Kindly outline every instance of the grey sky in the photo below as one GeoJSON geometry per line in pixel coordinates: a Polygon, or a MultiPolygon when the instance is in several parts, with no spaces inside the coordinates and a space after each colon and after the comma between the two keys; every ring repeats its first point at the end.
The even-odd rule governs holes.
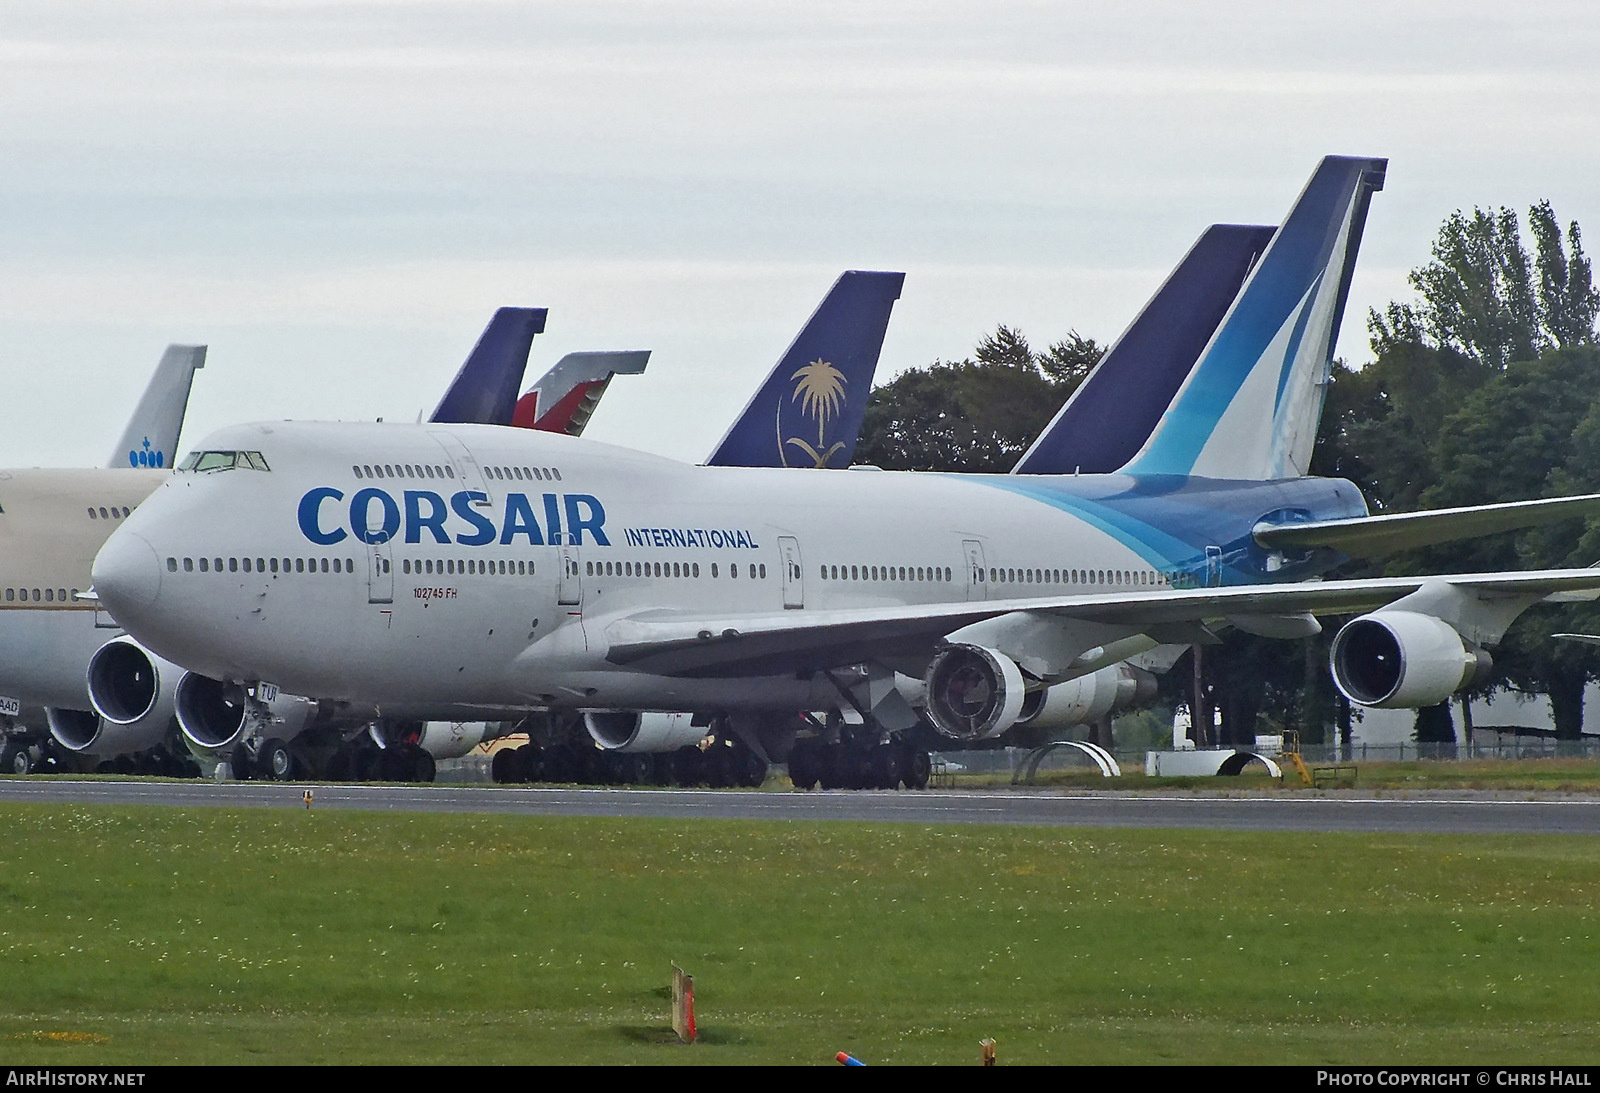
{"type": "Polygon", "coordinates": [[[292,417],[412,419],[433,402],[496,305],[549,306],[548,333],[535,342],[530,374],[574,348],[653,348],[650,373],[615,384],[588,435],[691,459],[703,457],[842,268],[907,270],[879,375],[965,353],[996,322],[1015,324],[1041,345],[1071,330],[1113,338],[1208,222],[1278,221],[1323,153],[1389,156],[1389,184],[1373,205],[1339,353],[1365,360],[1365,310],[1400,295],[1444,216],[1457,207],[1553,200],[1559,217],[1600,225],[1599,16],[1590,4],[849,4],[172,2],[139,4],[9,0],[0,11],[0,358],[6,405],[0,465],[98,463],[167,341],[207,341],[211,361],[197,379],[185,445],[235,420],[292,417]]]}

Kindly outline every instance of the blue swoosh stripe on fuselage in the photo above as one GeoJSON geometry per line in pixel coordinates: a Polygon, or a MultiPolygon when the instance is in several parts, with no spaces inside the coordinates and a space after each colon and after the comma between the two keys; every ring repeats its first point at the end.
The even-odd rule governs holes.
{"type": "Polygon", "coordinates": [[[1358,488],[1343,479],[1303,478],[1263,482],[1232,481],[1174,476],[1096,475],[1027,480],[1019,476],[987,476],[970,478],[1064,511],[1107,534],[1158,569],[1200,573],[1207,566],[1206,547],[1217,546],[1225,550],[1221,577],[1224,584],[1267,583],[1311,575],[1339,563],[1344,557],[1327,551],[1269,574],[1264,565],[1268,553],[1255,544],[1251,531],[1260,520],[1274,513],[1292,513],[1295,521],[1349,518],[1368,514],[1358,488]]]}

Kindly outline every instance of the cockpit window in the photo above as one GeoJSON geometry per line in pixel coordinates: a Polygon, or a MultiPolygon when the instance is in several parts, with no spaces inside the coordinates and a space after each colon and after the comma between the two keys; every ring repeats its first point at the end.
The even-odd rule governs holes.
{"type": "Polygon", "coordinates": [[[271,469],[259,451],[203,451],[190,453],[175,469],[180,472],[189,471],[205,472],[222,471],[237,468],[252,469],[265,472],[271,469]]]}

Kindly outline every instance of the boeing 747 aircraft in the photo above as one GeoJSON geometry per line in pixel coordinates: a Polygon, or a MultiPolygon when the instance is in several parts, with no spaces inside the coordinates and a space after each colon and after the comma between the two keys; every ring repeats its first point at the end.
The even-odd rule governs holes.
{"type": "Polygon", "coordinates": [[[1032,695],[1068,701],[1067,685],[1159,644],[1196,641],[1218,622],[1281,638],[1316,633],[1318,614],[1361,614],[1334,639],[1334,680],[1354,702],[1376,706],[1434,705],[1481,675],[1491,647],[1520,612],[1542,599],[1600,596],[1600,570],[1462,574],[1352,581],[1315,580],[1347,556],[1596,512],[1600,496],[1372,518],[1351,482],[1306,477],[1325,377],[1348,286],[1343,272],[1386,162],[1331,156],[1319,167],[1150,437],[1119,474],[971,476],[700,467],[565,437],[475,427],[260,424],[222,430],[111,537],[95,562],[95,590],[149,648],[192,669],[177,690],[183,724],[258,739],[285,722],[274,701],[283,689],[392,713],[489,716],[528,709],[675,710],[714,716],[753,750],[783,759],[793,747],[796,710],[837,709],[842,725],[830,763],[847,747],[896,764],[921,709],[937,733],[953,741],[991,738],[1015,724],[1032,695]]]}

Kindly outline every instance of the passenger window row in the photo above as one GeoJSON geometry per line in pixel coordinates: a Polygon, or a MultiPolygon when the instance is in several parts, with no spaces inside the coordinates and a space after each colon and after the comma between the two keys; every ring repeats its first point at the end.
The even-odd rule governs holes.
{"type": "MultiPolygon", "coordinates": [[[[5,588],[4,593],[5,602],[70,602],[67,588],[56,589],[46,588],[42,590],[38,588],[29,589],[23,588],[5,588]]],[[[71,597],[76,598],[79,590],[71,589],[71,597]]]]}
{"type": "Polygon", "coordinates": [[[1098,570],[1010,568],[989,567],[988,580],[995,583],[1047,583],[1073,585],[1156,586],[1168,584],[1167,575],[1158,571],[1098,570]]]}
{"type": "Polygon", "coordinates": [[[376,465],[352,465],[352,472],[357,479],[385,478],[438,479],[455,479],[454,467],[444,465],[374,464],[376,465]]]}
{"type": "MultiPolygon", "coordinates": [[[[338,559],[320,558],[236,558],[198,558],[185,557],[180,561],[183,572],[224,572],[224,566],[227,572],[287,573],[352,573],[356,571],[353,558],[338,559]]],[[[180,560],[170,556],[165,562],[168,572],[179,572],[180,560]]]]}
{"type": "Polygon", "coordinates": [[[490,559],[486,560],[471,559],[460,561],[452,559],[425,559],[414,561],[405,558],[402,562],[402,572],[408,574],[449,575],[470,574],[493,575],[535,575],[534,563],[523,560],[490,559]]]}
{"type": "MultiPolygon", "coordinates": [[[[585,574],[590,576],[653,577],[672,578],[699,578],[701,574],[699,563],[677,562],[587,561],[585,565],[585,574]]],[[[766,579],[768,573],[764,563],[753,563],[746,566],[749,579],[766,579]]],[[[740,575],[740,567],[737,562],[727,566],[728,579],[737,579],[740,575]]],[[[720,576],[721,565],[712,562],[709,566],[709,576],[716,579],[720,576]]]]}
{"type": "MultiPolygon", "coordinates": [[[[608,561],[602,562],[590,561],[585,563],[585,575],[594,576],[650,577],[677,578],[699,578],[701,574],[699,563],[661,562],[608,561]]],[[[711,576],[717,576],[717,566],[713,564],[711,568],[711,576]]]]}
{"type": "Polygon", "coordinates": [[[109,508],[102,506],[98,508],[90,506],[87,510],[90,519],[101,519],[124,518],[131,514],[131,508],[114,506],[109,508]]]}
{"type": "Polygon", "coordinates": [[[947,582],[952,579],[952,570],[948,567],[823,565],[820,569],[823,580],[947,582]]]}
{"type": "MultiPolygon", "coordinates": [[[[389,478],[394,479],[457,479],[452,465],[372,464],[352,465],[353,476],[360,479],[389,478]]],[[[504,481],[561,481],[561,475],[558,468],[484,466],[484,470],[489,477],[504,481]]]]}
{"type": "Polygon", "coordinates": [[[485,465],[484,469],[491,477],[504,481],[561,481],[562,477],[558,468],[520,467],[513,467],[485,465]]]}

